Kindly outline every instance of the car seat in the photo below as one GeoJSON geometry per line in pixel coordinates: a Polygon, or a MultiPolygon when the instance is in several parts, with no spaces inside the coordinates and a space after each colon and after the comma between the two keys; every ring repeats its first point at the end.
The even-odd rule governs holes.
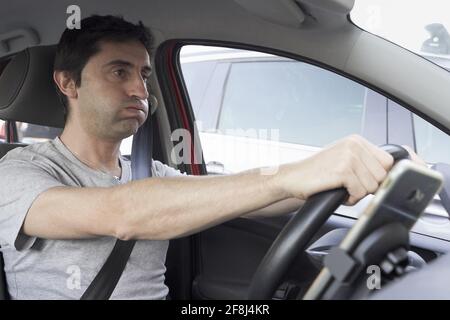
{"type": "MultiPolygon", "coordinates": [[[[0,76],[0,119],[8,121],[19,121],[39,125],[60,128],[64,128],[64,110],[53,83],[53,64],[56,50],[56,46],[41,46],[28,48],[16,54],[5,68],[0,76]]],[[[0,252],[0,299],[8,299],[8,296],[3,258],[0,252]]],[[[26,146],[16,141],[10,141],[7,143],[0,143],[0,159],[13,148],[26,146]]]]}

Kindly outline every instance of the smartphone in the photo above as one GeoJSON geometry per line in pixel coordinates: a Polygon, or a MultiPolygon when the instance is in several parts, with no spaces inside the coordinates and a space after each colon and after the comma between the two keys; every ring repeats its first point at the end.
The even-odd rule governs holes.
{"type": "Polygon", "coordinates": [[[359,243],[373,231],[378,228],[389,223],[395,222],[399,222],[409,231],[441,188],[443,183],[443,178],[442,174],[438,172],[417,164],[409,160],[401,160],[393,167],[371,201],[362,214],[343,240],[339,247],[349,253],[353,251],[359,243]]]}
{"type": "MultiPolygon", "coordinates": [[[[379,228],[390,223],[400,223],[409,231],[441,188],[443,183],[443,174],[405,159],[398,162],[391,170],[371,201],[357,221],[349,231],[340,244],[339,248],[352,255],[361,242],[374,231],[379,228]]],[[[338,285],[333,283],[333,277],[328,269],[324,267],[303,298],[307,300],[316,299],[328,298],[332,297],[338,285]]]]}

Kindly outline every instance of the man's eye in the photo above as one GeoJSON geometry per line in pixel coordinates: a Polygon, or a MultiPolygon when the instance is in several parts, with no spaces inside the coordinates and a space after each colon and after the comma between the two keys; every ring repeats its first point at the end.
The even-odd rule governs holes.
{"type": "Polygon", "coordinates": [[[145,80],[143,81],[147,83],[149,79],[150,76],[145,74],[142,74],[142,79],[145,80]]]}
{"type": "Polygon", "coordinates": [[[121,78],[123,78],[126,74],[126,73],[124,69],[117,69],[119,70],[114,70],[113,73],[117,76],[121,78]]]}

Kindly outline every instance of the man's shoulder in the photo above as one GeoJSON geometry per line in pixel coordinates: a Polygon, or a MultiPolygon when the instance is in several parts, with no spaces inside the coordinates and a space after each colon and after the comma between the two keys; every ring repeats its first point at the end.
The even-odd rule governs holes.
{"type": "Polygon", "coordinates": [[[178,170],[171,167],[157,160],[153,160],[152,163],[152,175],[155,177],[168,177],[181,176],[185,175],[178,170]]]}
{"type": "Polygon", "coordinates": [[[64,158],[55,146],[54,140],[50,140],[48,141],[34,143],[24,147],[17,147],[8,152],[4,157],[0,159],[0,167],[4,172],[14,168],[47,168],[57,168],[61,166],[62,162],[64,162],[64,158]]]}
{"type": "Polygon", "coordinates": [[[31,160],[36,161],[41,157],[46,158],[51,156],[55,154],[56,149],[54,148],[53,141],[53,140],[35,143],[22,147],[17,147],[9,151],[1,160],[1,162],[4,162],[16,160],[31,161],[31,160]]]}

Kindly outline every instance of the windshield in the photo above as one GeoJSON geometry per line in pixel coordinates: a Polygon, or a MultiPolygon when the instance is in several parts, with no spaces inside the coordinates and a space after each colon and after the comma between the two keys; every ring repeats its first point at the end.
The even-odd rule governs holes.
{"type": "Polygon", "coordinates": [[[361,28],[372,33],[380,36],[418,54],[431,61],[440,65],[450,71],[450,0],[355,0],[355,4],[350,16],[352,21],[361,28]]]}

